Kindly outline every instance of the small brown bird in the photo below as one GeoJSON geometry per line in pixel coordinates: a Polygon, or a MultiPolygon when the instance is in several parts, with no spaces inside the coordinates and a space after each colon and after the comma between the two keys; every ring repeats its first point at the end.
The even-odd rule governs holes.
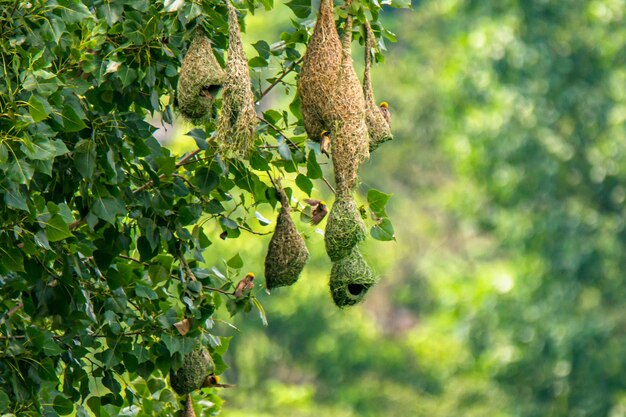
{"type": "Polygon", "coordinates": [[[328,213],[328,209],[326,204],[324,201],[311,199],[305,199],[304,201],[312,207],[312,214],[310,222],[311,224],[316,225],[320,223],[325,217],[328,213]]]}
{"type": "Polygon", "coordinates": [[[241,280],[237,284],[233,295],[237,298],[239,298],[254,288],[254,282],[253,282],[255,275],[250,272],[241,280]]]}
{"type": "Polygon", "coordinates": [[[320,137],[320,145],[321,153],[327,156],[328,157],[330,157],[329,152],[330,147],[331,143],[330,132],[326,130],[325,130],[321,132],[320,137]]]}
{"type": "Polygon", "coordinates": [[[379,108],[383,117],[389,126],[389,123],[390,125],[391,116],[388,103],[386,101],[382,101],[384,102],[381,102],[379,108]]]}
{"type": "Polygon", "coordinates": [[[198,95],[202,96],[211,100],[215,99],[215,98],[221,89],[223,87],[214,85],[210,85],[208,86],[203,86],[200,91],[198,95]]]}
{"type": "Polygon", "coordinates": [[[236,386],[233,384],[221,384],[220,382],[220,378],[219,376],[214,374],[209,374],[205,379],[202,385],[203,388],[210,388],[215,387],[226,388],[230,388],[236,386]]]}

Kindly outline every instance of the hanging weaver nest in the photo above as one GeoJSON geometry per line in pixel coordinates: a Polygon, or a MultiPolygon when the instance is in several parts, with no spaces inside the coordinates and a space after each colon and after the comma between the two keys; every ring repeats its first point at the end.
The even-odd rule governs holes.
{"type": "Polygon", "coordinates": [[[329,124],[329,113],[332,109],[332,103],[335,92],[337,79],[341,63],[341,44],[335,24],[333,13],[333,0],[321,0],[321,2],[316,24],[305,53],[297,85],[301,104],[301,110],[305,128],[309,137],[313,140],[318,141],[323,130],[331,130],[329,124]]]}
{"type": "Polygon", "coordinates": [[[177,98],[180,112],[185,117],[193,121],[200,121],[210,116],[213,103],[225,80],[226,74],[217,61],[213,53],[210,42],[204,33],[198,30],[195,35],[183,60],[177,88],[177,98]]]}
{"type": "Polygon", "coordinates": [[[201,388],[206,376],[213,372],[215,366],[210,354],[205,348],[202,348],[191,352],[184,357],[182,367],[175,372],[170,371],[170,383],[174,391],[181,395],[190,393],[201,388]]]}
{"type": "Polygon", "coordinates": [[[333,300],[337,306],[341,308],[359,303],[363,300],[369,288],[376,283],[377,278],[357,248],[352,249],[349,255],[338,261],[334,262],[331,271],[330,280],[329,284],[333,300]]]}
{"type": "Polygon", "coordinates": [[[394,139],[391,130],[390,125],[385,119],[380,109],[375,100],[370,75],[372,60],[372,54],[375,50],[375,36],[368,21],[365,22],[366,43],[365,48],[365,65],[363,81],[363,92],[365,100],[366,112],[366,121],[369,134],[369,151],[371,152],[377,148],[381,143],[394,139]]]}
{"type": "MultiPolygon", "coordinates": [[[[354,188],[357,178],[359,164],[369,157],[369,142],[365,117],[365,102],[361,84],[354,69],[351,54],[352,28],[352,15],[347,16],[342,43],[342,60],[336,88],[336,96],[331,114],[332,126],[331,142],[333,163],[338,195],[347,195],[354,188]]],[[[351,3],[347,0],[346,5],[351,3]]]]}
{"type": "Polygon", "coordinates": [[[265,269],[266,287],[268,290],[280,286],[289,286],[296,282],[308,259],[309,253],[306,247],[304,240],[298,232],[291,218],[290,214],[291,210],[287,198],[282,189],[278,189],[278,194],[282,209],[278,216],[274,233],[270,241],[267,254],[265,260],[265,269]]]}
{"type": "Polygon", "coordinates": [[[234,154],[246,157],[254,144],[257,124],[257,115],[255,109],[255,101],[251,86],[248,64],[243,48],[236,10],[232,4],[227,0],[229,29],[229,43],[227,63],[227,75],[224,87],[221,113],[218,120],[217,133],[217,140],[226,154],[234,154]]]}
{"type": "Polygon", "coordinates": [[[338,198],[335,202],[329,215],[325,231],[325,241],[327,254],[332,261],[337,261],[349,255],[355,246],[366,238],[366,228],[358,210],[355,202],[351,196],[338,198]]]}
{"type": "Polygon", "coordinates": [[[196,417],[195,411],[194,411],[192,399],[191,394],[187,394],[187,395],[184,407],[180,415],[182,417],[196,417]]]}

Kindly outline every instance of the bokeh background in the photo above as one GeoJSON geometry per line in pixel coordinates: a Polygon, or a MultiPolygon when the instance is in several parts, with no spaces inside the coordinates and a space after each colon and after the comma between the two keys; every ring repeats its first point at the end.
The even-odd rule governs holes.
{"type": "MultiPolygon", "coordinates": [[[[626,417],[626,238],[624,205],[626,187],[626,4],[625,0],[415,0],[411,11],[386,8],[381,17],[386,27],[397,35],[398,43],[386,43],[386,60],[372,68],[377,98],[390,102],[395,140],[379,148],[361,171],[360,199],[372,187],[394,194],[387,207],[396,230],[396,242],[368,242],[366,256],[382,278],[362,305],[341,311],[333,305],[327,283],[331,264],[324,253],[323,236],[306,222],[297,222],[313,256],[296,286],[265,295],[260,285],[255,291],[267,313],[269,325],[264,327],[255,311],[231,321],[224,310],[220,333],[232,336],[229,369],[222,379],[238,386],[224,391],[226,417],[334,417],[569,416],[626,417]]],[[[218,263],[239,253],[261,280],[268,237],[253,237],[213,244],[206,258],[218,263]]],[[[281,32],[290,30],[293,15],[289,7],[280,6],[248,16],[245,42],[278,39],[281,32]]],[[[288,106],[295,89],[275,89],[272,106],[288,106]]],[[[184,142],[185,125],[168,130],[175,135],[172,147],[194,146],[184,142]]],[[[321,181],[313,195],[333,200],[321,181]]],[[[356,66],[362,69],[362,50],[353,44],[356,66]]]]}

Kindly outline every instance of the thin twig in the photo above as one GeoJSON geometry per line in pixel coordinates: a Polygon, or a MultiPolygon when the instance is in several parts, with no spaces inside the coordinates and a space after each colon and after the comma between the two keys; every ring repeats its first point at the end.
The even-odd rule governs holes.
{"type": "Polygon", "coordinates": [[[197,279],[195,275],[189,266],[187,262],[184,257],[184,255],[181,250],[180,256],[180,260],[187,275],[192,281],[197,281],[197,279]]]}
{"type": "MultiPolygon", "coordinates": [[[[196,149],[181,159],[175,166],[176,169],[188,163],[189,160],[196,155],[201,152],[201,149],[196,149]]],[[[154,180],[150,180],[132,192],[136,193],[145,190],[145,189],[150,187],[154,184],[154,180]]],[[[167,176],[166,174],[162,174],[157,178],[162,179],[163,179],[167,176]]]]}
{"type": "Polygon", "coordinates": [[[333,193],[334,194],[336,194],[336,192],[334,188],[327,179],[323,176],[322,177],[323,180],[333,193]]]}
{"type": "Polygon", "coordinates": [[[221,293],[227,295],[231,295],[231,296],[235,293],[231,292],[228,292],[224,290],[207,286],[203,286],[203,288],[207,290],[216,292],[221,293]]]}
{"type": "Polygon", "coordinates": [[[0,321],[0,325],[4,324],[5,321],[12,315],[23,307],[25,305],[21,302],[20,302],[6,312],[0,321]]]}
{"type": "Polygon", "coordinates": [[[297,144],[296,144],[286,135],[285,131],[274,124],[268,121],[263,117],[257,115],[257,118],[275,130],[283,135],[288,143],[293,147],[297,149],[299,148],[297,144]]]}
{"type": "Polygon", "coordinates": [[[239,224],[238,227],[252,234],[264,236],[265,235],[271,234],[273,232],[257,232],[244,225],[239,224]]]}
{"type": "Polygon", "coordinates": [[[292,72],[298,64],[302,62],[303,58],[302,56],[300,59],[292,63],[287,69],[283,70],[282,74],[271,84],[261,93],[257,100],[258,101],[259,101],[265,97],[271,90],[283,80],[285,76],[292,72]]]}

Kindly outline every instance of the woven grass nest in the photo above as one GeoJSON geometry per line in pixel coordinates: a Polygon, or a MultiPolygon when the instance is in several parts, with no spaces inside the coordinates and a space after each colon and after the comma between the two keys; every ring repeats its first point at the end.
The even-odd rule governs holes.
{"type": "Polygon", "coordinates": [[[372,54],[375,49],[375,37],[368,20],[364,24],[366,36],[365,49],[365,64],[363,82],[363,92],[365,100],[366,112],[366,120],[369,137],[369,151],[372,152],[381,144],[394,138],[393,137],[390,126],[385,119],[382,114],[379,107],[376,102],[371,82],[371,78],[370,74],[372,61],[372,54]]]}
{"type": "Polygon", "coordinates": [[[177,98],[180,112],[183,116],[192,121],[200,121],[210,117],[213,103],[217,94],[225,82],[226,74],[217,61],[213,53],[210,42],[204,33],[198,30],[195,35],[183,60],[177,88],[177,98]]]}
{"type": "Polygon", "coordinates": [[[349,255],[333,263],[331,271],[329,286],[333,300],[337,306],[341,308],[353,305],[362,301],[370,288],[376,283],[378,279],[373,272],[359,251],[357,247],[352,249],[349,255]]]}
{"type": "MultiPolygon", "coordinates": [[[[336,97],[332,104],[333,108],[330,114],[332,125],[331,145],[335,179],[338,195],[348,195],[356,184],[358,176],[358,169],[361,163],[369,157],[369,141],[365,116],[365,101],[361,84],[354,68],[351,53],[352,29],[352,15],[347,15],[342,42],[342,59],[336,87],[336,97]]],[[[349,5],[349,0],[345,3],[349,5]]]]}
{"type": "Polygon", "coordinates": [[[196,415],[193,407],[193,403],[192,399],[191,394],[187,394],[184,407],[181,413],[180,412],[180,417],[196,417],[196,415]]]}
{"type": "Polygon", "coordinates": [[[361,217],[355,202],[351,196],[346,197],[341,197],[336,200],[330,212],[325,231],[325,242],[327,254],[332,261],[337,261],[349,255],[354,247],[366,238],[366,227],[361,217]]]}
{"type": "Polygon", "coordinates": [[[318,140],[323,130],[331,130],[329,113],[333,108],[332,102],[336,93],[337,78],[341,64],[341,44],[335,24],[333,13],[333,0],[321,0],[321,2],[316,24],[305,53],[298,80],[297,88],[301,104],[301,108],[305,129],[312,140],[318,140]]]}
{"type": "Polygon", "coordinates": [[[229,29],[229,44],[227,62],[227,74],[224,86],[221,112],[218,120],[217,133],[217,140],[221,147],[223,152],[228,155],[247,156],[252,148],[256,137],[256,129],[258,122],[255,107],[255,100],[252,90],[248,64],[243,48],[236,8],[227,0],[229,29]]]}
{"type": "Polygon", "coordinates": [[[306,247],[304,240],[298,232],[290,215],[291,210],[286,196],[282,190],[278,190],[279,199],[282,207],[277,219],[275,231],[270,241],[267,254],[265,260],[265,271],[266,287],[268,290],[276,287],[293,285],[297,280],[309,258],[309,253],[306,247]]]}
{"type": "Polygon", "coordinates": [[[214,371],[215,365],[208,350],[204,348],[200,348],[191,352],[184,357],[182,366],[175,372],[170,370],[170,383],[174,391],[181,395],[188,394],[201,388],[204,381],[207,376],[214,371]]]}

